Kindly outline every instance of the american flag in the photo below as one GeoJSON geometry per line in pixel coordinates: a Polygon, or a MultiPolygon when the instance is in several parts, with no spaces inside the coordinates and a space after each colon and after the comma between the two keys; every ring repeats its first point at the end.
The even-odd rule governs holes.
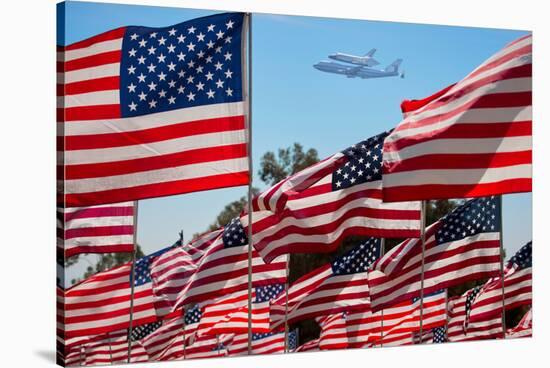
{"type": "Polygon", "coordinates": [[[175,339],[183,339],[183,314],[175,317],[152,323],[148,325],[142,325],[146,328],[142,329],[140,325],[132,331],[132,336],[138,339],[146,351],[150,358],[150,360],[158,360],[173,343],[175,339]],[[137,337],[136,331],[140,330],[144,331],[137,337]]]}
{"type": "Polygon", "coordinates": [[[287,318],[289,323],[318,316],[337,313],[345,311],[369,308],[368,268],[381,255],[381,240],[376,238],[370,238],[343,255],[338,257],[332,262],[313,271],[303,276],[290,286],[288,293],[288,312],[286,308],[286,296],[285,292],[271,303],[271,317],[272,329],[277,329],[284,322],[286,310],[288,313],[287,318]]]}
{"type": "Polygon", "coordinates": [[[448,341],[454,342],[461,341],[468,341],[501,338],[503,334],[502,325],[502,320],[501,315],[476,322],[470,321],[466,330],[464,328],[464,322],[466,318],[466,300],[471,290],[467,290],[462,296],[458,297],[450,298],[448,303],[449,315],[447,334],[448,341]]]}
{"type": "MultiPolygon", "coordinates": [[[[252,219],[253,245],[268,263],[280,255],[289,253],[332,252],[347,235],[358,235],[382,237],[418,237],[420,233],[420,202],[382,203],[382,148],[384,139],[388,133],[382,133],[358,143],[280,182],[264,192],[254,199],[252,219]]],[[[248,217],[244,213],[241,219],[244,225],[248,225],[248,217]]]]}
{"type": "MultiPolygon", "coordinates": [[[[424,293],[428,294],[437,290],[459,284],[467,281],[496,276],[500,268],[500,237],[499,230],[500,202],[496,197],[473,199],[456,208],[452,212],[428,227],[426,231],[424,279],[424,293]]],[[[369,273],[369,283],[372,308],[376,311],[404,300],[419,296],[421,283],[421,269],[422,247],[420,239],[408,239],[385,254],[374,266],[374,270],[369,273]]]]}
{"type": "Polygon", "coordinates": [[[530,310],[525,314],[517,325],[513,328],[507,330],[506,335],[507,338],[515,338],[528,337],[532,337],[532,309],[528,309],[530,310]]]}
{"type": "MultiPolygon", "coordinates": [[[[113,331],[129,328],[131,289],[131,263],[127,263],[109,270],[100,272],[66,290],[64,295],[65,307],[65,316],[64,321],[66,338],[97,335],[113,331]]],[[[133,313],[133,326],[155,322],[157,318],[154,305],[153,292],[150,273],[150,262],[173,247],[168,247],[149,255],[138,259],[135,264],[135,277],[133,313]]]]}
{"type": "Polygon", "coordinates": [[[68,257],[83,253],[101,253],[132,252],[134,248],[134,202],[120,203],[87,207],[57,208],[58,222],[58,248],[68,257]]]}
{"type": "Polygon", "coordinates": [[[295,351],[296,352],[301,352],[318,351],[319,349],[319,339],[314,339],[304,343],[296,348],[295,351]]]}
{"type": "MultiPolygon", "coordinates": [[[[506,310],[510,310],[524,305],[528,305],[532,304],[532,243],[528,242],[508,261],[504,271],[504,301],[506,310]]],[[[472,302],[471,308],[469,312],[469,319],[472,321],[484,320],[492,316],[499,316],[502,312],[502,284],[500,276],[486,282],[472,302]]]]}
{"type": "Polygon", "coordinates": [[[461,81],[426,100],[424,106],[414,106],[396,128],[384,141],[383,166],[383,200],[388,201],[420,200],[439,198],[463,198],[532,191],[532,181],[532,36],[528,35],[513,42],[484,62],[461,81]]]}
{"type": "MultiPolygon", "coordinates": [[[[419,298],[413,298],[377,312],[370,310],[347,313],[346,318],[347,331],[350,348],[356,348],[374,345],[389,345],[413,342],[410,337],[413,332],[419,331],[420,327],[420,312],[421,304],[419,298]]],[[[431,294],[425,295],[423,300],[422,323],[424,331],[444,325],[447,317],[446,302],[446,290],[440,290],[431,294]]]]}
{"type": "Polygon", "coordinates": [[[58,109],[58,119],[63,136],[58,137],[62,153],[58,167],[60,178],[64,178],[64,202],[68,208],[164,196],[247,184],[249,180],[246,139],[243,47],[244,43],[244,13],[225,13],[195,19],[167,27],[153,28],[138,26],[121,27],[58,49],[58,98],[62,107],[58,109]]]}
{"type": "MultiPolygon", "coordinates": [[[[284,353],[285,349],[285,333],[275,333],[271,332],[269,333],[254,333],[252,336],[251,353],[255,355],[264,354],[271,354],[284,353]]],[[[230,344],[227,345],[228,355],[231,356],[246,355],[248,352],[248,334],[241,334],[234,337],[230,344]]],[[[288,333],[288,352],[292,351],[296,349],[298,340],[298,330],[296,329],[288,333]]]]}
{"type": "MultiPolygon", "coordinates": [[[[161,315],[172,312],[187,304],[199,302],[248,289],[248,241],[247,236],[237,217],[222,229],[203,236],[204,240],[197,241],[200,250],[192,244],[186,247],[173,249],[157,259],[152,266],[152,273],[155,292],[155,301],[157,309],[161,315]]],[[[284,283],[286,279],[286,257],[267,265],[255,250],[252,259],[252,275],[254,287],[276,283],[284,283]]]]}
{"type": "MultiPolygon", "coordinates": [[[[128,334],[126,330],[120,330],[103,335],[84,345],[76,347],[67,355],[66,364],[68,366],[81,365],[86,366],[110,364],[123,364],[128,362],[128,342],[127,338],[128,334]]],[[[130,362],[133,363],[149,361],[149,356],[141,344],[138,342],[132,344],[130,362]]]]}
{"type": "Polygon", "coordinates": [[[318,344],[319,350],[327,350],[344,349],[348,347],[348,341],[346,321],[346,314],[344,312],[326,316],[317,317],[316,320],[321,329],[318,344]]]}

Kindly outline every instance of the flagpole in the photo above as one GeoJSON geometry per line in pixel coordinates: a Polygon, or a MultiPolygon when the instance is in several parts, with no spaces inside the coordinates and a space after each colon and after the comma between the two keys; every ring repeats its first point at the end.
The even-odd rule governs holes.
{"type": "Polygon", "coordinates": [[[502,194],[499,197],[499,205],[500,209],[499,220],[499,228],[500,236],[499,234],[500,250],[500,270],[501,288],[502,310],[502,338],[505,339],[506,335],[505,302],[505,296],[504,273],[504,259],[503,236],[503,215],[502,194]]]}
{"type": "Polygon", "coordinates": [[[285,332],[284,339],[284,352],[288,354],[288,327],[289,329],[288,320],[288,305],[289,275],[289,269],[290,255],[288,254],[285,256],[287,257],[286,262],[286,270],[285,291],[285,311],[284,330],[285,328],[284,334],[285,332]]]}
{"type": "MultiPolygon", "coordinates": [[[[383,329],[384,327],[384,311],[385,310],[381,309],[381,324],[380,339],[381,337],[380,343],[380,347],[383,347],[383,343],[384,333],[383,329]]],[[[380,257],[383,257],[385,253],[385,238],[381,238],[381,244],[380,257]]]]}
{"type": "Polygon", "coordinates": [[[108,339],[109,349],[110,361],[112,365],[113,362],[112,348],[111,341],[110,332],[108,332],[107,335],[108,339]]]}
{"type": "Polygon", "coordinates": [[[420,339],[420,344],[422,344],[423,326],[423,313],[424,285],[425,251],[425,236],[426,206],[426,202],[424,199],[421,203],[421,245],[422,249],[421,262],[421,281],[420,288],[421,286],[420,295],[420,339]]]}
{"type": "Polygon", "coordinates": [[[252,155],[252,18],[251,13],[246,13],[245,18],[248,30],[248,38],[247,47],[248,55],[247,59],[248,73],[243,73],[247,78],[247,80],[243,86],[246,92],[248,114],[247,115],[247,128],[248,137],[247,141],[248,163],[249,176],[248,195],[248,201],[247,205],[248,211],[248,355],[251,355],[252,351],[252,271],[252,251],[253,247],[252,228],[252,180],[253,176],[252,155]]]}
{"type": "Polygon", "coordinates": [[[130,286],[131,291],[130,294],[130,315],[128,333],[128,349],[127,362],[130,363],[131,361],[131,357],[132,341],[131,337],[133,325],[134,294],[135,286],[135,265],[137,246],[137,235],[138,205],[138,201],[134,201],[133,220],[133,239],[134,249],[131,256],[130,286]]]}
{"type": "MultiPolygon", "coordinates": [[[[186,357],[186,326],[185,322],[186,312],[186,306],[185,303],[182,307],[182,334],[183,342],[182,340],[183,346],[183,358],[185,361],[186,357]]],[[[183,247],[184,243],[184,233],[183,229],[179,232],[180,238],[180,246],[183,247]]]]}

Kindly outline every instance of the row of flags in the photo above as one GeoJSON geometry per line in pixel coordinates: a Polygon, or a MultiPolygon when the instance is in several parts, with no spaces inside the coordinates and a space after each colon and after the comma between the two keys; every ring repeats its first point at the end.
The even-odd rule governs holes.
{"type": "MultiPolygon", "coordinates": [[[[529,335],[531,316],[511,331],[503,331],[502,306],[508,309],[531,304],[531,244],[511,259],[500,276],[501,201],[494,195],[531,191],[531,35],[507,45],[462,80],[425,99],[403,103],[404,118],[395,129],[364,140],[275,184],[253,199],[252,208],[222,227],[185,244],[181,241],[145,257],[99,273],[67,289],[58,289],[58,330],[66,361],[85,365],[107,362],[175,359],[278,352],[467,340],[516,334],[529,335]],[[289,254],[332,252],[351,234],[370,238],[328,264],[307,274],[285,289],[289,254]],[[472,198],[424,230],[421,199],[472,198]],[[297,331],[283,331],[285,324],[315,317],[321,329],[319,340],[300,345],[297,331]],[[489,281],[457,298],[447,298],[447,288],[483,278],[489,281]],[[407,238],[382,256],[381,238],[407,238]],[[253,247],[251,275],[248,261],[249,241],[253,247]],[[253,332],[249,345],[248,314],[253,332]],[[254,301],[248,306],[249,292],[254,301]]],[[[80,253],[134,252],[137,200],[250,183],[244,49],[248,18],[238,12],[199,18],[165,28],[122,27],[58,49],[59,195],[58,220],[58,248],[66,258],[80,253]]]]}

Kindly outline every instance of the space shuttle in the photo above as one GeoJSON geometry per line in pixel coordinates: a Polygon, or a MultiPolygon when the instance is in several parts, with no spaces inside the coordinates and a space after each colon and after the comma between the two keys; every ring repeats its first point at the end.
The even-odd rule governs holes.
{"type": "Polygon", "coordinates": [[[335,60],[352,64],[357,65],[370,67],[381,64],[373,58],[377,48],[373,48],[363,56],[359,56],[342,53],[336,53],[328,55],[329,58],[335,60]]]}

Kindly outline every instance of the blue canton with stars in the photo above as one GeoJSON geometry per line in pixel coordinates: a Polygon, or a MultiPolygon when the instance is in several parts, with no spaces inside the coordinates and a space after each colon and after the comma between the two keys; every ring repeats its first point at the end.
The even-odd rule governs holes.
{"type": "MultiPolygon", "coordinates": [[[[424,294],[424,299],[428,297],[434,296],[441,293],[445,292],[445,289],[440,289],[430,293],[424,294]]],[[[420,297],[413,297],[412,300],[413,304],[414,303],[419,300],[420,300],[420,297]]]]}
{"type": "Polygon", "coordinates": [[[223,243],[225,248],[241,246],[248,244],[248,239],[243,227],[241,223],[239,218],[234,218],[224,227],[223,238],[223,243]]]}
{"type": "Polygon", "coordinates": [[[134,26],[127,27],[122,45],[122,56],[120,68],[120,101],[122,118],[210,104],[242,101],[242,78],[241,45],[244,13],[226,13],[195,19],[164,28],[154,28],[134,26]]]}
{"type": "MultiPolygon", "coordinates": [[[[289,332],[288,335],[288,350],[293,350],[297,348],[298,338],[298,330],[297,328],[294,330],[289,332]]],[[[263,339],[274,335],[273,331],[267,333],[253,333],[252,336],[252,340],[254,341],[263,339]]]]}
{"type": "Polygon", "coordinates": [[[520,270],[526,268],[532,267],[532,242],[529,242],[521,248],[508,262],[509,266],[515,265],[517,270],[520,270]]]}
{"type": "Polygon", "coordinates": [[[256,303],[260,303],[269,301],[275,298],[284,291],[284,284],[274,284],[270,285],[264,286],[254,288],[256,296],[254,302],[256,303]]]}
{"type": "Polygon", "coordinates": [[[144,338],[155,331],[162,326],[162,321],[158,321],[147,324],[138,326],[133,328],[132,330],[131,337],[132,341],[135,341],[140,340],[144,338]]]}
{"type": "Polygon", "coordinates": [[[185,314],[185,320],[184,318],[185,325],[189,325],[200,322],[201,316],[202,318],[202,313],[199,305],[198,304],[193,307],[187,310],[185,314]]]}
{"type": "Polygon", "coordinates": [[[334,275],[349,275],[349,274],[366,272],[369,268],[381,255],[381,240],[378,238],[370,238],[343,255],[336,258],[331,264],[334,275]]]}
{"type": "Polygon", "coordinates": [[[483,197],[470,200],[440,220],[442,224],[435,234],[437,244],[441,244],[466,238],[467,237],[486,232],[500,232],[500,201],[495,197],[483,197]]]}
{"type": "Polygon", "coordinates": [[[372,137],[357,144],[353,145],[342,152],[347,158],[346,162],[334,171],[332,177],[332,190],[339,190],[348,188],[355,185],[382,179],[382,151],[384,139],[388,136],[390,132],[385,132],[372,137]]]}
{"type": "Polygon", "coordinates": [[[175,244],[169,247],[164,248],[156,252],[138,259],[135,263],[135,276],[134,283],[135,281],[135,286],[139,286],[148,283],[152,281],[151,277],[150,268],[152,262],[167,251],[171,249],[179,244],[177,241],[175,244]]]}
{"type": "Polygon", "coordinates": [[[434,328],[432,331],[433,335],[433,339],[432,342],[435,343],[444,343],[447,341],[445,325],[440,327],[434,328]]]}
{"type": "Polygon", "coordinates": [[[482,286],[481,285],[471,289],[466,298],[465,309],[465,318],[463,323],[463,327],[464,331],[467,329],[471,312],[472,306],[475,300],[481,291],[482,290],[482,286]]]}

